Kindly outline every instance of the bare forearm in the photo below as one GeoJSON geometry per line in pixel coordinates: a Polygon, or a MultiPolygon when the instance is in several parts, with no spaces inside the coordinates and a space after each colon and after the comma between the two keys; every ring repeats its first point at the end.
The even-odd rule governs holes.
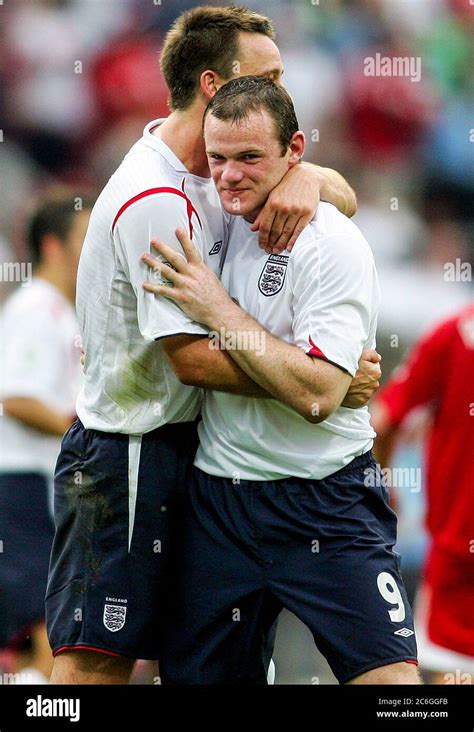
{"type": "Polygon", "coordinates": [[[300,349],[277,338],[260,326],[256,321],[231,302],[228,308],[213,315],[209,326],[218,332],[225,331],[236,335],[235,346],[229,353],[234,361],[256,382],[275,398],[293,408],[308,421],[317,422],[327,417],[332,409],[330,405],[340,396],[339,404],[344,397],[351,377],[342,374],[342,385],[335,387],[330,375],[326,373],[327,365],[321,362],[317,364],[300,349]],[[248,347],[249,343],[259,343],[259,349],[248,347]],[[331,391],[331,399],[327,398],[331,391]]]}
{"type": "Polygon", "coordinates": [[[269,398],[272,395],[250,377],[226,351],[218,350],[210,350],[207,344],[207,352],[202,359],[201,364],[200,376],[198,385],[202,388],[225,392],[244,396],[269,398]]]}
{"type": "Polygon", "coordinates": [[[389,412],[381,400],[375,402],[371,408],[371,423],[373,428],[377,434],[373,449],[374,455],[379,463],[384,467],[390,466],[391,461],[398,438],[398,428],[391,421],[389,412]]]}
{"type": "Polygon", "coordinates": [[[272,396],[246,374],[230,356],[226,351],[220,350],[219,345],[215,340],[190,336],[182,336],[169,339],[164,345],[165,351],[175,371],[177,378],[184,384],[195,386],[202,388],[246,396],[268,398],[272,396]]]}
{"type": "Polygon", "coordinates": [[[354,191],[342,175],[333,169],[319,166],[314,166],[320,175],[321,183],[320,195],[321,199],[334,205],[343,213],[348,217],[352,217],[355,213],[357,209],[357,199],[354,191]]]}
{"type": "Polygon", "coordinates": [[[382,467],[389,467],[391,464],[392,458],[397,440],[397,435],[395,430],[387,432],[384,436],[378,436],[374,442],[373,451],[375,457],[382,467]]]}
{"type": "Polygon", "coordinates": [[[18,397],[12,397],[5,400],[3,405],[5,413],[21,422],[27,426],[49,435],[62,436],[71,424],[71,418],[66,417],[37,399],[18,397]]]}

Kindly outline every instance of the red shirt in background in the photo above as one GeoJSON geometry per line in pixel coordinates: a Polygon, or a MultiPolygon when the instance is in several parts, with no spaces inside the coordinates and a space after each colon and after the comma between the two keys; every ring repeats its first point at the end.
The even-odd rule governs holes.
{"type": "Polygon", "coordinates": [[[437,547],[465,558],[471,547],[474,557],[474,547],[470,542],[474,540],[474,302],[454,317],[442,323],[415,346],[402,366],[379,393],[377,400],[382,402],[388,410],[392,424],[399,425],[412,409],[422,405],[433,405],[433,426],[428,440],[426,456],[427,476],[427,528],[437,547]]]}
{"type": "Polygon", "coordinates": [[[427,622],[428,636],[437,644],[474,657],[474,634],[473,629],[474,607],[474,302],[454,317],[442,323],[415,346],[402,366],[380,392],[377,399],[385,405],[393,425],[398,426],[413,408],[423,405],[432,405],[433,423],[426,450],[427,527],[431,538],[431,545],[425,569],[425,580],[429,588],[431,599],[427,622]]]}

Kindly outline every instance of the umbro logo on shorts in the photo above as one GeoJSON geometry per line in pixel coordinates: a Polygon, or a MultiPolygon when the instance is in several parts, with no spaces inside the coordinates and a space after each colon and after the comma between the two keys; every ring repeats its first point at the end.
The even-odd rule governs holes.
{"type": "Polygon", "coordinates": [[[407,628],[403,628],[394,632],[394,634],[399,635],[405,637],[409,637],[412,635],[414,635],[414,631],[407,628]]]}

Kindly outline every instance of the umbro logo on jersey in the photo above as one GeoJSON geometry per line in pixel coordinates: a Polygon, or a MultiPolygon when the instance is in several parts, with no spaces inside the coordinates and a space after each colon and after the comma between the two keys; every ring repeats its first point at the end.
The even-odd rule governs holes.
{"type": "Polygon", "coordinates": [[[209,252],[209,255],[214,255],[219,253],[222,247],[223,241],[221,240],[216,242],[215,242],[213,246],[209,252]]]}
{"type": "Polygon", "coordinates": [[[258,279],[258,287],[261,293],[265,296],[272,296],[281,291],[284,283],[288,261],[288,256],[270,254],[258,279]]]}
{"type": "Polygon", "coordinates": [[[414,631],[411,630],[407,628],[403,628],[394,632],[394,634],[404,637],[409,637],[412,635],[414,635],[414,631]]]}

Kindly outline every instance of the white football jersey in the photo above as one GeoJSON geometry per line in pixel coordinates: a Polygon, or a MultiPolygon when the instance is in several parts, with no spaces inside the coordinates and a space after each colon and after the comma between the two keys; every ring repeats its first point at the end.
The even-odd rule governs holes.
{"type": "MultiPolygon", "coordinates": [[[[380,296],[373,256],[368,243],[355,225],[328,203],[321,203],[316,216],[299,237],[291,254],[268,255],[258,247],[258,235],[242,217],[235,218],[229,229],[229,242],[221,279],[232,298],[272,334],[316,357],[325,359],[354,376],[363,348],[375,348],[376,322],[380,296]]],[[[236,479],[269,480],[292,476],[310,479],[321,479],[341,468],[371,448],[375,434],[370,425],[368,407],[354,409],[340,407],[321,424],[311,424],[289,407],[273,399],[254,398],[206,390],[200,428],[200,444],[194,464],[207,473],[236,479]]]]}
{"type": "Polygon", "coordinates": [[[93,210],[79,265],[77,292],[77,309],[85,355],[85,382],[77,403],[77,413],[85,427],[103,431],[143,434],[166,423],[193,420],[199,412],[202,394],[200,389],[182,385],[177,379],[159,341],[162,337],[179,334],[206,335],[206,329],[188,318],[173,302],[144,291],[141,283],[155,277],[140,259],[143,253],[150,250],[150,239],[158,238],[183,253],[175,234],[176,227],[186,228],[207,265],[219,273],[225,223],[217,193],[211,178],[202,178],[190,174],[168,146],[151,133],[161,120],[156,120],[145,127],[143,137],[132,148],[103,190],[93,210]]]}
{"type": "MultiPolygon", "coordinates": [[[[80,364],[79,330],[73,305],[53,285],[42,279],[34,277],[30,286],[19,287],[6,301],[2,310],[0,322],[0,402],[9,397],[25,397],[39,400],[66,417],[74,417],[75,403],[82,380],[82,368],[80,364]]],[[[61,439],[53,435],[47,435],[5,414],[0,419],[0,472],[33,472],[42,474],[48,479],[52,479],[56,460],[59,453],[61,439]]]]}

